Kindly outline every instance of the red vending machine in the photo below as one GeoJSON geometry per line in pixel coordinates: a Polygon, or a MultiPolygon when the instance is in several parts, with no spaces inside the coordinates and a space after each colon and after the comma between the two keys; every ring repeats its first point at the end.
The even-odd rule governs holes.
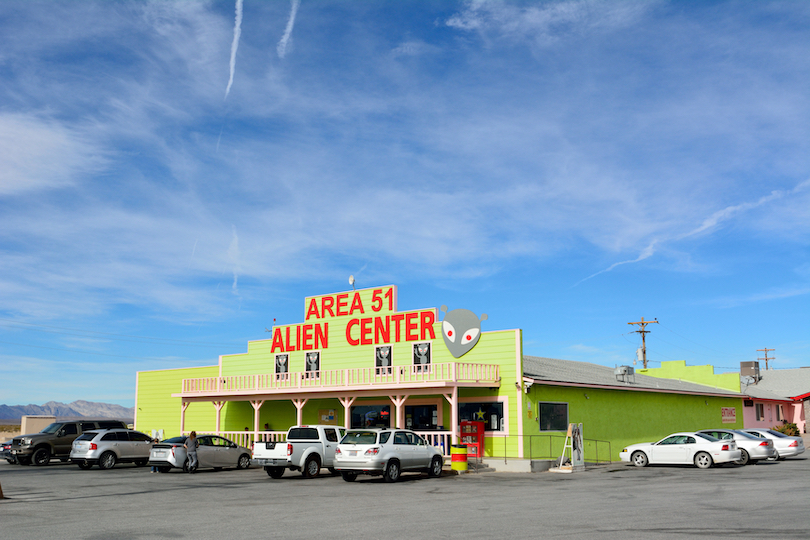
{"type": "Polygon", "coordinates": [[[460,443],[467,446],[468,457],[482,458],[484,450],[484,439],[485,423],[482,421],[461,421],[460,426],[460,443]]]}

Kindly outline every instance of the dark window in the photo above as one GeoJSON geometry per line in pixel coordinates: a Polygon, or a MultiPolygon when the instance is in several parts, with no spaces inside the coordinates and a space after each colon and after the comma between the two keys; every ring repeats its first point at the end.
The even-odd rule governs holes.
{"type": "Polygon", "coordinates": [[[396,444],[400,444],[404,445],[409,444],[407,436],[407,434],[403,432],[396,432],[394,436],[394,440],[393,443],[396,444]]]}
{"type": "Polygon", "coordinates": [[[324,431],[327,441],[332,442],[337,442],[338,438],[336,430],[332,429],[325,429],[324,431]]]}
{"type": "Polygon", "coordinates": [[[65,424],[64,428],[64,432],[66,435],[70,435],[77,434],[78,432],[78,428],[76,424],[71,423],[69,424],[65,424]]]}
{"type": "Polygon", "coordinates": [[[82,432],[91,430],[96,429],[96,426],[94,422],[82,422],[81,425],[82,432]]]}
{"type": "Polygon", "coordinates": [[[567,431],[568,425],[568,403],[539,403],[539,421],[540,431],[567,431]]]}
{"type": "Polygon", "coordinates": [[[484,421],[486,431],[503,431],[505,421],[504,418],[504,410],[502,402],[482,402],[478,403],[463,403],[459,404],[459,421],[484,421]]]}
{"type": "Polygon", "coordinates": [[[86,432],[79,436],[76,440],[91,440],[95,438],[98,434],[97,432],[91,432],[93,431],[89,432],[86,432]]]}
{"type": "Polygon", "coordinates": [[[117,441],[130,441],[128,432],[124,431],[120,431],[116,432],[117,441]]]}
{"type": "Polygon", "coordinates": [[[390,405],[370,405],[362,406],[353,406],[351,409],[351,428],[390,427],[390,405]]]}
{"type": "MultiPolygon", "coordinates": [[[[341,444],[376,444],[377,435],[376,432],[370,431],[349,431],[345,436],[341,442],[341,444]]],[[[390,435],[390,433],[386,433],[382,435],[390,435]]]]}
{"type": "Polygon", "coordinates": [[[311,440],[319,440],[317,429],[315,428],[301,428],[292,428],[289,433],[287,439],[311,440]]]}
{"type": "Polygon", "coordinates": [[[390,438],[391,432],[384,432],[380,434],[379,441],[380,444],[385,444],[390,438]]]}
{"type": "Polygon", "coordinates": [[[101,440],[104,441],[118,441],[117,436],[115,432],[110,432],[112,433],[107,433],[102,436],[101,440]]]}
{"type": "Polygon", "coordinates": [[[142,442],[152,441],[151,437],[145,434],[138,432],[129,432],[129,437],[131,441],[142,442]]]}

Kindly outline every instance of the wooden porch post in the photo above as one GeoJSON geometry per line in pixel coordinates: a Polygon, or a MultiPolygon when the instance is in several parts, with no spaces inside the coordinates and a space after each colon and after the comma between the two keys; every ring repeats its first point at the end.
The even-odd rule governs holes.
{"type": "Polygon", "coordinates": [[[350,429],[351,422],[350,413],[350,408],[353,403],[356,399],[356,396],[352,397],[346,396],[348,397],[340,397],[338,398],[344,408],[344,426],[347,430],[350,429]]]}
{"type": "Polygon", "coordinates": [[[221,410],[224,406],[226,402],[224,401],[214,401],[213,403],[216,409],[216,434],[219,434],[221,430],[221,410]]]}
{"type": "Polygon", "coordinates": [[[181,401],[181,411],[180,430],[181,434],[184,434],[185,430],[185,413],[190,403],[190,402],[181,401]]]}
{"type": "Polygon", "coordinates": [[[451,409],[451,444],[457,444],[458,440],[459,423],[458,416],[458,387],[453,387],[453,390],[451,394],[443,394],[445,398],[450,403],[451,409]]]}
{"type": "Polygon", "coordinates": [[[295,398],[291,400],[295,406],[297,410],[297,425],[302,425],[303,421],[303,417],[302,412],[304,406],[308,400],[308,398],[295,398]]]}
{"type": "Polygon", "coordinates": [[[258,440],[258,436],[260,416],[260,409],[264,402],[264,400],[251,400],[250,402],[254,409],[254,441],[258,440]]]}
{"type": "Polygon", "coordinates": [[[396,414],[396,423],[394,427],[399,428],[404,428],[404,410],[402,406],[409,396],[407,395],[403,395],[399,396],[388,396],[395,406],[396,414]]]}

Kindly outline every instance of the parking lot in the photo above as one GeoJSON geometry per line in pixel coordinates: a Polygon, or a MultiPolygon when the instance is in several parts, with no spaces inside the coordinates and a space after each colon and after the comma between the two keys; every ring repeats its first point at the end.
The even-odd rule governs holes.
{"type": "Polygon", "coordinates": [[[0,462],[0,484],[7,499],[0,502],[0,530],[2,537],[116,539],[273,537],[280,538],[496,538],[514,534],[545,538],[691,538],[708,534],[729,538],[808,538],[810,521],[807,504],[810,499],[810,460],[802,457],[775,462],[701,470],[691,467],[649,467],[641,469],[624,464],[601,465],[576,474],[481,473],[432,479],[424,475],[403,475],[401,482],[389,485],[378,478],[362,477],[352,484],[328,475],[309,480],[289,471],[279,480],[271,480],[262,469],[212,471],[204,469],[193,475],[180,473],[151,474],[148,468],[122,464],[111,470],[80,470],[74,465],[55,462],[46,467],[20,466],[0,462]]]}

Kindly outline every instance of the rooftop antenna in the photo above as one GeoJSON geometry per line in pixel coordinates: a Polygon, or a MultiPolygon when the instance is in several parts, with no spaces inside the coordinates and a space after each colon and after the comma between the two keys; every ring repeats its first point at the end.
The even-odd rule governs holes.
{"type": "Polygon", "coordinates": [[[350,275],[348,280],[350,285],[352,286],[353,290],[356,290],[355,285],[355,279],[353,275],[350,275]]]}

